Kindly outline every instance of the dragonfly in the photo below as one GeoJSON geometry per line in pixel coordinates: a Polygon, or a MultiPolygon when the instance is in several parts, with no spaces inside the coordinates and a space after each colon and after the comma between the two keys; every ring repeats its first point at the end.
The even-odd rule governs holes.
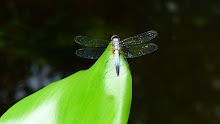
{"type": "Polygon", "coordinates": [[[114,55],[116,70],[117,76],[119,76],[120,65],[120,61],[119,57],[122,50],[123,52],[124,57],[128,58],[132,58],[139,57],[144,55],[149,54],[157,50],[158,48],[158,46],[156,44],[152,43],[147,43],[151,40],[157,36],[157,32],[153,30],[142,33],[136,36],[131,37],[121,40],[120,39],[118,35],[113,35],[110,40],[96,39],[85,36],[76,36],[75,38],[75,42],[79,44],[91,48],[83,48],[79,49],[76,51],[76,55],[83,58],[92,59],[98,59],[102,54],[105,50],[105,49],[109,44],[112,40],[112,46],[114,55]]]}

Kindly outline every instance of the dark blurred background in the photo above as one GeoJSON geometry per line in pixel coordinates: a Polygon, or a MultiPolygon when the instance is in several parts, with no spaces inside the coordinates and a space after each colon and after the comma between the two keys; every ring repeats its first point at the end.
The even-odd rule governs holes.
{"type": "Polygon", "coordinates": [[[75,50],[81,47],[74,42],[74,37],[78,35],[85,35],[91,37],[110,40],[111,34],[117,34],[123,39],[129,37],[154,29],[158,32],[158,36],[152,41],[158,45],[159,49],[155,52],[145,56],[128,60],[130,66],[133,79],[133,97],[131,111],[129,120],[129,124],[220,124],[220,26],[220,4],[219,0],[205,0],[201,1],[181,0],[158,0],[128,1],[124,0],[120,1],[105,1],[85,0],[81,1],[67,0],[39,0],[35,1],[25,0],[1,0],[0,3],[0,102],[0,116],[10,107],[19,100],[55,81],[70,75],[80,70],[87,69],[96,61],[79,58],[75,54],[75,50]]]}

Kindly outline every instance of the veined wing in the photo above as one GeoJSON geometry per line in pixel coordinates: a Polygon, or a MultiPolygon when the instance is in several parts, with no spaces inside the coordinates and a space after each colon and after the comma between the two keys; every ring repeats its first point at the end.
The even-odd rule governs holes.
{"type": "Polygon", "coordinates": [[[111,41],[99,39],[95,39],[85,36],[76,36],[75,38],[75,42],[81,45],[87,46],[90,47],[107,47],[110,42],[111,41]]]}
{"type": "Polygon", "coordinates": [[[158,49],[158,46],[156,44],[152,43],[147,43],[149,44],[143,44],[132,46],[130,46],[122,47],[123,52],[125,57],[128,58],[133,58],[141,56],[152,53],[153,52],[158,49]]]}
{"type": "Polygon", "coordinates": [[[127,38],[121,41],[121,43],[123,46],[132,45],[138,44],[145,43],[151,40],[157,36],[157,32],[153,30],[149,31],[148,31],[136,36],[127,38]]]}
{"type": "Polygon", "coordinates": [[[81,48],[83,49],[79,49],[76,51],[76,55],[83,58],[92,59],[98,59],[102,54],[105,50],[105,48],[81,48]]]}

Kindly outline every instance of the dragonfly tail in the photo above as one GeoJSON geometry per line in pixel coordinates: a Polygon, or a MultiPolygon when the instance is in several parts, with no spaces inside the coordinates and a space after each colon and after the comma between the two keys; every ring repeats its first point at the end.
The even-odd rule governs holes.
{"type": "Polygon", "coordinates": [[[116,50],[114,52],[115,61],[116,69],[117,76],[119,76],[120,64],[119,52],[120,51],[116,50]]]}
{"type": "Polygon", "coordinates": [[[119,69],[120,71],[119,67],[121,66],[117,65],[116,66],[116,72],[118,77],[119,75],[119,69]]]}

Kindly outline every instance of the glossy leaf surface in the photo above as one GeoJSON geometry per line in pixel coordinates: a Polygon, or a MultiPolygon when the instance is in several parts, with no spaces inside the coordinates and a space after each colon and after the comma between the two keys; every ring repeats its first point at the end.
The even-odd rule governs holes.
{"type": "Polygon", "coordinates": [[[25,98],[17,103],[8,110],[0,119],[0,124],[125,124],[127,123],[130,111],[132,90],[132,80],[128,64],[125,58],[121,54],[120,59],[120,74],[118,78],[115,68],[115,63],[110,43],[105,51],[92,67],[86,70],[80,71],[63,79],[53,83],[33,94],[25,98]]]}

